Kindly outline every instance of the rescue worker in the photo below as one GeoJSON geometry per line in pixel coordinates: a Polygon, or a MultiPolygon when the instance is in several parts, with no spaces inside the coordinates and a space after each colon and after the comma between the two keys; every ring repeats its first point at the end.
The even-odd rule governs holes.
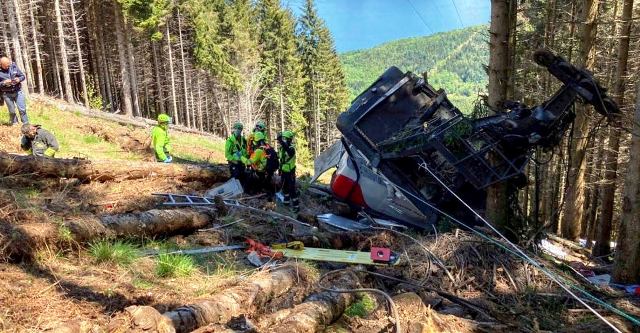
{"type": "Polygon", "coordinates": [[[21,148],[26,151],[35,156],[53,158],[55,154],[59,149],[59,145],[54,135],[44,129],[39,125],[23,124],[21,130],[23,136],[21,140],[21,148]]]}
{"type": "Polygon", "coordinates": [[[278,151],[279,167],[279,171],[282,181],[282,191],[284,195],[284,205],[290,205],[293,211],[295,212],[299,211],[299,204],[296,186],[296,178],[295,174],[296,168],[296,154],[295,147],[293,143],[294,133],[291,131],[284,131],[279,134],[277,138],[280,148],[278,151]]]}
{"type": "Polygon", "coordinates": [[[171,163],[172,161],[170,141],[169,139],[168,130],[169,123],[171,119],[168,115],[163,113],[158,116],[157,120],[159,124],[152,129],[151,138],[151,144],[155,154],[156,159],[158,162],[171,163]]]}
{"type": "Polygon", "coordinates": [[[251,167],[252,172],[251,177],[248,181],[249,190],[254,193],[256,193],[262,190],[268,195],[267,199],[272,200],[275,191],[271,183],[271,178],[267,170],[268,157],[266,151],[267,147],[264,134],[261,132],[254,132],[254,138],[253,152],[249,158],[243,157],[241,159],[244,164],[251,167]]]}
{"type": "Polygon", "coordinates": [[[0,57],[0,92],[9,112],[11,124],[12,126],[18,124],[18,118],[16,114],[16,108],[18,109],[20,116],[20,120],[24,125],[29,123],[26,107],[26,102],[24,93],[21,88],[21,84],[26,78],[23,72],[18,68],[16,64],[7,57],[0,57]]]}
{"type": "Polygon", "coordinates": [[[233,132],[227,139],[225,145],[225,156],[229,165],[231,177],[239,180],[241,184],[245,187],[245,166],[241,158],[247,158],[247,150],[246,152],[247,140],[242,136],[243,126],[241,123],[237,122],[233,126],[233,132]]]}
{"type": "Polygon", "coordinates": [[[247,153],[249,157],[253,152],[253,149],[255,141],[254,136],[255,133],[260,132],[264,135],[266,141],[266,125],[264,121],[260,120],[258,120],[254,128],[253,132],[251,132],[247,138],[247,153]]]}

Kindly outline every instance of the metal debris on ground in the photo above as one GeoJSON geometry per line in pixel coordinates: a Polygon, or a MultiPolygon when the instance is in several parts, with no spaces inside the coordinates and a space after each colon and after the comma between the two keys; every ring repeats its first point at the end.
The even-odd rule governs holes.
{"type": "Polygon", "coordinates": [[[238,250],[246,248],[246,245],[230,245],[228,246],[206,247],[205,248],[186,250],[179,250],[167,252],[156,250],[149,250],[143,252],[143,256],[154,256],[162,254],[171,254],[190,255],[203,254],[228,251],[238,250]]]}
{"type": "Polygon", "coordinates": [[[208,190],[205,194],[206,197],[212,197],[219,196],[225,199],[230,199],[238,197],[244,193],[243,188],[239,180],[232,178],[228,180],[228,181],[221,185],[208,190]]]}
{"type": "Polygon", "coordinates": [[[324,224],[344,231],[360,231],[369,229],[369,226],[350,219],[333,214],[323,214],[315,216],[320,224],[324,224]]]}

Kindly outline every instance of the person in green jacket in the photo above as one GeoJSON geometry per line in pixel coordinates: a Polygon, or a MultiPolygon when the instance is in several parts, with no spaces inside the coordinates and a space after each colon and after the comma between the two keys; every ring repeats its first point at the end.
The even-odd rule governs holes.
{"type": "Polygon", "coordinates": [[[291,131],[284,131],[278,135],[277,140],[280,145],[280,149],[278,150],[279,170],[282,182],[282,191],[284,195],[284,205],[290,205],[293,211],[296,212],[299,210],[299,203],[296,186],[296,177],[295,173],[296,169],[296,151],[293,143],[294,133],[291,131]]]}
{"type": "Polygon", "coordinates": [[[247,157],[246,145],[247,147],[246,139],[242,136],[243,126],[239,121],[233,125],[233,132],[227,139],[225,143],[225,156],[229,165],[231,177],[239,180],[241,184],[245,187],[245,165],[241,159],[247,157]]]}
{"type": "Polygon", "coordinates": [[[151,144],[155,154],[156,159],[158,162],[171,163],[173,159],[172,160],[170,142],[168,132],[168,127],[171,119],[168,115],[163,113],[158,116],[157,120],[159,124],[152,129],[151,138],[151,144]]]}
{"type": "Polygon", "coordinates": [[[23,124],[21,131],[23,135],[21,142],[21,148],[26,151],[35,156],[53,158],[55,154],[59,149],[59,145],[55,137],[48,131],[44,129],[39,125],[23,124]]]}

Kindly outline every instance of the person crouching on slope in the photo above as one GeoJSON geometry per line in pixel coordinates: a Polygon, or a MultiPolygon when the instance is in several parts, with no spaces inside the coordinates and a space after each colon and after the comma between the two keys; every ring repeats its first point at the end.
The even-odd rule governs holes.
{"type": "Polygon", "coordinates": [[[295,212],[299,211],[299,204],[296,186],[296,178],[295,174],[296,168],[296,154],[295,147],[293,143],[294,133],[291,131],[284,131],[278,135],[277,139],[280,145],[280,149],[278,150],[279,170],[282,181],[282,189],[284,196],[284,205],[290,205],[293,211],[295,212]]]}
{"type": "Polygon", "coordinates": [[[157,119],[158,125],[153,128],[151,135],[151,144],[155,154],[156,160],[159,162],[170,163],[172,162],[170,141],[169,139],[168,130],[169,123],[171,119],[167,114],[160,114],[157,119]]]}
{"type": "Polygon", "coordinates": [[[35,156],[53,158],[55,154],[59,149],[59,145],[54,135],[44,129],[39,125],[23,124],[21,131],[23,135],[21,142],[21,148],[26,151],[35,156]]]}
{"type": "Polygon", "coordinates": [[[233,132],[227,139],[225,143],[225,156],[229,165],[231,177],[238,179],[243,187],[246,187],[245,176],[245,166],[241,158],[247,158],[246,145],[247,147],[246,139],[242,136],[243,126],[239,121],[233,125],[233,132]]]}
{"type": "Polygon", "coordinates": [[[251,191],[255,193],[262,190],[267,194],[269,200],[273,199],[274,189],[271,183],[271,177],[268,177],[267,166],[268,158],[266,150],[267,147],[264,134],[261,132],[254,132],[254,143],[253,152],[250,157],[251,158],[242,157],[242,161],[245,165],[250,166],[253,172],[251,178],[247,182],[251,191]]]}

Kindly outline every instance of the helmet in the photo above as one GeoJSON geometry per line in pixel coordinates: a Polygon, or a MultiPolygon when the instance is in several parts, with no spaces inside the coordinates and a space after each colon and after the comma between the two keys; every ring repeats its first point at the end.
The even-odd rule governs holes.
{"type": "Polygon", "coordinates": [[[293,139],[294,135],[295,134],[291,131],[287,130],[281,133],[281,136],[286,139],[293,139]]]}
{"type": "Polygon", "coordinates": [[[255,128],[261,131],[265,130],[266,128],[266,123],[264,121],[260,120],[256,122],[255,128]]]}
{"type": "Polygon", "coordinates": [[[233,124],[233,129],[236,130],[243,130],[243,127],[242,123],[238,122],[237,122],[233,124]]]}
{"type": "Polygon", "coordinates": [[[254,142],[258,142],[266,139],[264,133],[260,132],[255,132],[253,135],[254,142]]]}
{"type": "Polygon", "coordinates": [[[159,114],[157,120],[160,123],[168,123],[172,120],[171,119],[167,114],[161,113],[163,114],[159,114]]]}

